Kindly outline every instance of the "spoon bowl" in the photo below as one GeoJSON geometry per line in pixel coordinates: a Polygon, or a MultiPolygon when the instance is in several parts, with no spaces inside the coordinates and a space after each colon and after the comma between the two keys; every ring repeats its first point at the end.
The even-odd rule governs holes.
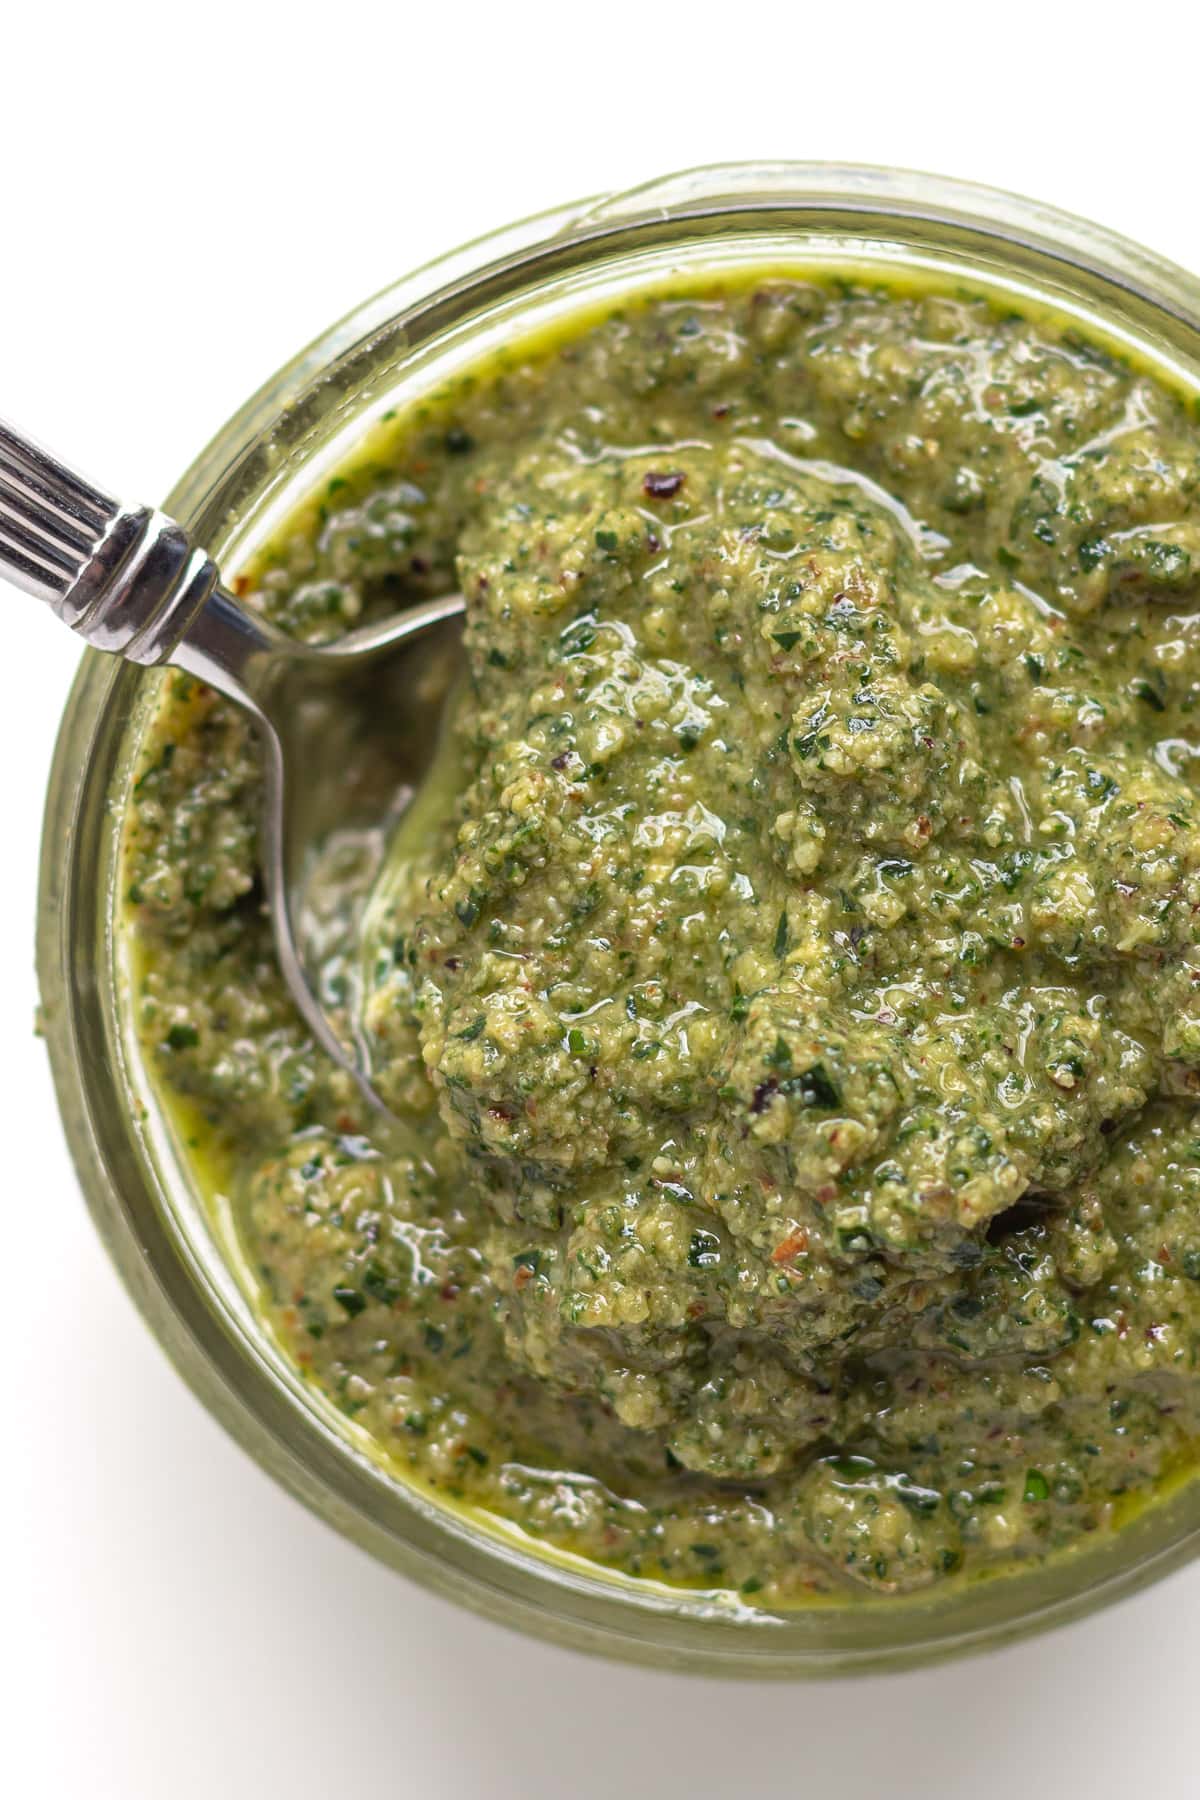
{"type": "Polygon", "coordinates": [[[369,1104],[386,1112],[372,1085],[369,1055],[359,1024],[357,964],[344,922],[335,940],[335,916],[356,924],[384,852],[389,828],[403,812],[433,755],[464,602],[458,593],[425,600],[322,647],[299,644],[235,601],[221,583],[215,563],[175,521],[149,508],[123,505],[21,433],[0,421],[0,574],[44,602],[91,646],[147,666],[177,665],[216,689],[253,719],[262,749],[265,773],[260,858],[279,966],[296,1006],[319,1045],[352,1076],[369,1104]]]}
{"type": "Polygon", "coordinates": [[[390,839],[426,774],[438,741],[444,702],[457,670],[462,602],[456,595],[421,604],[302,657],[289,652],[274,659],[255,700],[266,775],[261,848],[264,883],[281,968],[308,1025],[324,1048],[351,1072],[373,1106],[384,1106],[373,1086],[370,1048],[362,1030],[359,927],[390,839]]]}

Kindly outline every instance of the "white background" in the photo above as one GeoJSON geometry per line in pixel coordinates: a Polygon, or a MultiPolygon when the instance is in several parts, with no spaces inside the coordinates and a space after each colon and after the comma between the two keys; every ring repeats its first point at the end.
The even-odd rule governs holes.
{"type": "MultiPolygon", "coordinates": [[[[1200,32],[1185,4],[952,6],[599,0],[590,6],[359,4],[29,4],[0,0],[0,408],[130,496],[155,501],[246,393],[330,320],[401,272],[477,232],[559,201],[703,161],[755,157],[855,159],[939,170],[1015,188],[1092,216],[1200,268],[1195,88],[1200,32]]],[[[32,933],[40,806],[56,722],[78,653],[63,627],[12,592],[0,741],[5,796],[0,903],[0,1068],[6,1105],[0,1309],[0,1635],[0,1789],[22,1800],[241,1800],[252,1795],[411,1795],[422,1800],[720,1796],[1136,1797],[1195,1793],[1200,1566],[1094,1621],[982,1660],[870,1682],[755,1688],[614,1668],[524,1641],[437,1602],[368,1562],[271,1486],[193,1402],[135,1316],[92,1235],[63,1148],[42,1049],[33,1039],[32,933]]]]}

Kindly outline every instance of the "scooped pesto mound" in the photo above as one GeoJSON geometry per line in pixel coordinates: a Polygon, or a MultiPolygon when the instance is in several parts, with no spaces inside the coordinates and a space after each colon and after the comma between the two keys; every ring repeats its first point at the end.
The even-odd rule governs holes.
{"type": "Polygon", "coordinates": [[[485,1253],[514,1358],[545,1383],[600,1394],[627,1425],[659,1435],[684,1467],[727,1478],[772,1473],[843,1428],[867,1356],[920,1344],[971,1360],[1061,1350],[1079,1331],[1068,1288],[1050,1271],[1031,1285],[992,1236],[1018,1204],[1050,1215],[1110,1156],[1112,1135],[1164,1082],[1179,1033],[1173,1005],[1155,1009],[1143,994],[1146,946],[1194,942],[1200,885],[1188,786],[1120,736],[1128,708],[1091,718],[1100,667],[1030,595],[979,570],[955,578],[955,605],[976,612],[974,633],[951,622],[913,521],[861,479],[740,439],[718,450],[687,444],[592,463],[540,446],[512,467],[462,541],[469,683],[458,710],[475,759],[452,842],[420,878],[401,839],[373,922],[369,1013],[382,1091],[398,1106],[418,1046],[465,1186],[489,1224],[485,1253]],[[973,697],[1023,680],[1036,644],[1056,681],[1047,702],[1064,721],[1051,760],[1029,754],[1025,725],[1005,742],[973,697]],[[1115,887],[1137,834],[1164,860],[1161,879],[1115,887]],[[1117,901],[1110,921],[1095,906],[1096,885],[1117,901]]]}
{"type": "Polygon", "coordinates": [[[267,1312],[303,1369],[407,1474],[624,1572],[793,1602],[846,1581],[892,1594],[1080,1543],[1191,1460],[1200,1425],[1200,851],[1193,716],[1200,701],[1200,431],[1169,389],[1065,328],[968,299],[783,282],[644,300],[560,340],[506,355],[402,421],[281,537],[253,573],[250,602],[303,636],[324,637],[415,596],[460,587],[468,602],[462,668],[424,799],[392,841],[355,947],[375,1079],[404,1134],[382,1131],[302,1032],[274,969],[255,865],[256,766],[246,729],[214,698],[180,677],[166,695],[134,797],[126,849],[142,1040],[222,1156],[267,1312]]]}

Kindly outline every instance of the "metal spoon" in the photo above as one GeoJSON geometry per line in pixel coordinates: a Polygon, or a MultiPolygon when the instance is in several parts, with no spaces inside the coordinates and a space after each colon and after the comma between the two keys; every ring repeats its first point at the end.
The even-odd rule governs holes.
{"type": "MultiPolygon", "coordinates": [[[[321,1047],[354,1077],[365,1097],[378,1107],[364,1045],[343,1008],[324,1002],[314,954],[304,955],[305,885],[319,844],[334,823],[351,823],[338,809],[338,779],[347,745],[362,737],[387,659],[412,655],[417,642],[465,610],[460,594],[425,601],[319,649],[297,643],[238,605],[223,588],[214,562],[173,519],[149,508],[124,506],[0,420],[0,574],[43,601],[90,645],[147,667],[173,663],[215,688],[245,711],[257,726],[265,772],[261,851],[264,885],[280,968],[301,1015],[321,1047]]],[[[431,753],[436,730],[433,718],[405,735],[425,761],[431,753]]],[[[413,767],[410,787],[422,771],[413,767]]]]}

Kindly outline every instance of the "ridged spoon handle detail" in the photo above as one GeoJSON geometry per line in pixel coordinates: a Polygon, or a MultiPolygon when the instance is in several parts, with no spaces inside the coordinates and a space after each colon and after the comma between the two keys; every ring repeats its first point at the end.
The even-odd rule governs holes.
{"type": "Polygon", "coordinates": [[[0,419],[0,573],[43,602],[92,646],[149,666],[167,660],[218,583],[218,571],[204,550],[195,549],[181,525],[153,509],[123,505],[15,428],[0,419]]]}

